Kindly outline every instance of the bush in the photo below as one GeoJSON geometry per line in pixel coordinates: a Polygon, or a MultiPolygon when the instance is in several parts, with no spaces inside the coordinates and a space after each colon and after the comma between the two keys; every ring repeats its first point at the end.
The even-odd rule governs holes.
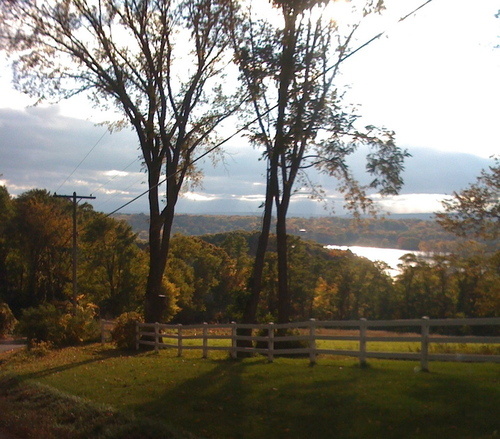
{"type": "Polygon", "coordinates": [[[29,346],[29,350],[26,351],[26,357],[29,358],[41,358],[46,356],[52,351],[53,347],[52,343],[43,341],[41,342],[34,342],[29,346]]]}
{"type": "Polygon", "coordinates": [[[17,323],[17,321],[11,311],[9,307],[6,303],[0,303],[0,338],[1,338],[12,332],[17,323]]]}
{"type": "Polygon", "coordinates": [[[41,305],[35,308],[29,308],[24,311],[19,323],[18,332],[27,338],[28,347],[30,348],[41,342],[50,342],[56,344],[55,341],[61,338],[63,329],[60,324],[61,312],[52,304],[47,304],[45,305],[41,305]]]}
{"type": "Polygon", "coordinates": [[[97,337],[98,331],[98,326],[94,319],[95,315],[95,305],[90,304],[84,305],[78,305],[74,311],[71,304],[66,304],[62,310],[51,304],[45,304],[34,308],[29,308],[25,310],[19,324],[19,332],[23,335],[27,337],[28,347],[31,348],[41,342],[47,342],[57,347],[79,344],[84,341],[97,337]]]}
{"type": "Polygon", "coordinates": [[[111,332],[111,336],[113,341],[119,349],[134,350],[136,345],[136,324],[139,322],[143,322],[142,316],[136,312],[128,312],[120,315],[115,322],[115,326],[111,332]]]}
{"type": "Polygon", "coordinates": [[[95,321],[97,307],[93,304],[90,303],[85,305],[78,305],[74,311],[65,313],[61,318],[61,324],[63,328],[64,337],[61,339],[63,345],[76,345],[89,340],[97,340],[99,337],[99,326],[96,320],[95,321]]]}

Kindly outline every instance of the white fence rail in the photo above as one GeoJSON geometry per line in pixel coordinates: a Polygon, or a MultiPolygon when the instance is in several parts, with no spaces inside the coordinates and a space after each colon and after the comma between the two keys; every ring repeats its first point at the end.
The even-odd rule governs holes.
{"type": "Polygon", "coordinates": [[[115,326],[115,322],[111,320],[100,319],[100,325],[101,343],[103,344],[106,342],[111,340],[111,332],[115,326]]]}
{"type": "Polygon", "coordinates": [[[313,319],[305,322],[282,324],[211,324],[185,325],[153,324],[141,323],[137,324],[136,341],[137,350],[142,345],[153,346],[156,351],[162,348],[176,348],[180,357],[185,349],[201,349],[203,358],[207,358],[209,350],[228,351],[232,357],[236,358],[239,352],[264,354],[271,361],[278,355],[308,355],[311,363],[315,363],[317,356],[322,354],[358,357],[361,365],[365,365],[368,358],[399,359],[420,361],[421,369],[427,372],[429,360],[444,361],[500,362],[500,355],[494,355],[431,353],[429,347],[432,343],[441,344],[451,343],[468,344],[500,344],[500,336],[453,336],[431,335],[431,328],[438,327],[500,326],[500,318],[429,319],[425,317],[421,319],[381,321],[371,321],[364,319],[353,321],[317,321],[313,319]],[[415,352],[390,352],[368,351],[367,344],[371,342],[411,342],[419,344],[415,352]],[[318,347],[318,341],[357,341],[358,348],[353,350],[318,347]],[[402,328],[413,328],[410,334],[399,334],[395,332],[381,334],[377,329],[402,328]],[[334,333],[333,328],[351,329],[348,335],[334,333]],[[300,347],[285,347],[284,343],[301,341],[300,347]],[[245,329],[252,335],[241,335],[240,329],[245,329]],[[243,346],[237,341],[247,341],[252,346],[243,346]],[[209,342],[219,340],[216,344],[209,342]]]}

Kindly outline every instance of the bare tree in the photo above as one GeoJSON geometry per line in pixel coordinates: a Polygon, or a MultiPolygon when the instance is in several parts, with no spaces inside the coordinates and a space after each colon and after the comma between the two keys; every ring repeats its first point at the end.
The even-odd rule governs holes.
{"type": "Polygon", "coordinates": [[[161,321],[165,291],[163,280],[168,254],[176,203],[187,178],[194,178],[199,174],[192,163],[195,152],[202,152],[208,147],[218,125],[235,111],[238,105],[222,91],[223,71],[228,62],[227,55],[228,39],[226,29],[229,14],[234,8],[231,0],[57,0],[45,2],[33,0],[8,0],[3,3],[0,20],[8,32],[6,48],[15,58],[15,82],[18,89],[42,100],[67,98],[82,92],[90,93],[96,105],[117,107],[124,116],[122,124],[132,126],[137,136],[147,173],[150,218],[149,239],[150,262],[145,302],[145,317],[148,322],[161,321]],[[166,188],[160,188],[164,180],[166,188]]]}

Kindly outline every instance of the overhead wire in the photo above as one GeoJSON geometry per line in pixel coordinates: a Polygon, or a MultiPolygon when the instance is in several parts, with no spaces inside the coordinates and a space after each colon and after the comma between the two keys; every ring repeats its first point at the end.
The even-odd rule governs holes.
{"type": "MultiPolygon", "coordinates": [[[[352,51],[339,58],[336,63],[323,71],[322,75],[338,67],[338,65],[354,55],[387,33],[389,29],[386,29],[371,38],[352,51]]],[[[217,149],[253,124],[258,121],[259,117],[256,117],[229,136],[215,145],[193,160],[189,164],[191,166],[212,152],[217,149]]],[[[177,170],[143,192],[106,215],[108,217],[116,213],[134,202],[167,181],[170,178],[181,172],[181,170],[177,170]]],[[[414,14],[433,1],[434,0],[427,0],[405,15],[399,18],[396,24],[401,23],[414,14]]],[[[278,107],[278,103],[264,112],[261,116],[268,114],[278,107]]]]}
{"type": "MultiPolygon", "coordinates": [[[[117,190],[115,193],[111,195],[108,199],[99,204],[97,207],[100,207],[102,210],[102,206],[107,204],[110,202],[120,194],[117,190]]],[[[130,184],[126,187],[120,190],[123,192],[125,192],[129,189],[134,186],[138,183],[143,180],[143,177],[138,178],[140,179],[136,179],[130,184]]],[[[105,216],[108,216],[112,214],[109,214],[105,216]]],[[[115,213],[117,212],[113,212],[111,213],[115,213]]]]}
{"type": "MultiPolygon", "coordinates": [[[[140,157],[138,157],[132,161],[126,166],[106,181],[97,186],[93,191],[93,193],[95,193],[100,190],[101,190],[118,177],[120,173],[124,172],[131,166],[135,163],[140,160],[140,157]]],[[[99,207],[108,203],[115,197],[117,196],[116,193],[112,195],[107,199],[101,202],[97,203],[97,207],[96,205],[95,208],[99,207]]],[[[136,182],[135,180],[130,186],[123,190],[126,190],[133,185],[137,183],[136,182]]]]}
{"type": "Polygon", "coordinates": [[[75,168],[58,187],[55,192],[59,191],[61,188],[68,180],[79,168],[82,164],[97,146],[108,132],[108,128],[103,134],[92,147],[78,164],[75,168]]]}

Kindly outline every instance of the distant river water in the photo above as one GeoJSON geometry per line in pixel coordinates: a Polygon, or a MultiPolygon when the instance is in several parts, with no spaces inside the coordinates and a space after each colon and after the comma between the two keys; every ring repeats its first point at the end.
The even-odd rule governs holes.
{"type": "Polygon", "coordinates": [[[396,276],[399,272],[397,265],[401,263],[400,258],[406,254],[414,254],[418,256],[423,256],[425,252],[406,250],[387,248],[368,247],[358,246],[345,246],[327,245],[326,248],[331,249],[349,250],[357,256],[364,257],[372,261],[383,261],[391,268],[387,271],[392,277],[396,276]]]}

